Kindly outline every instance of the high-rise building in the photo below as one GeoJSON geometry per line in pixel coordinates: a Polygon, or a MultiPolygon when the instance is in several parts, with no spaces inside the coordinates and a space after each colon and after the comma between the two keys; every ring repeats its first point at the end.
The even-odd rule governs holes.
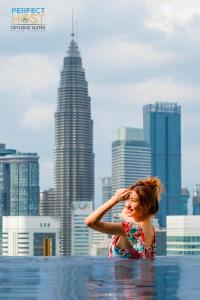
{"type": "MultiPolygon", "coordinates": [[[[112,197],[112,178],[110,177],[104,177],[100,180],[102,180],[102,204],[112,197]]],[[[111,222],[112,220],[111,210],[109,210],[102,219],[106,222],[111,222]]]]}
{"type": "Polygon", "coordinates": [[[92,242],[92,229],[84,225],[84,220],[91,212],[93,208],[93,204],[92,201],[74,201],[72,204],[71,218],[72,222],[71,227],[71,255],[80,256],[86,256],[90,255],[91,248],[92,242]]]}
{"type": "Polygon", "coordinates": [[[0,151],[0,241],[1,243],[2,221],[2,216],[37,216],[39,213],[39,162],[38,164],[39,156],[35,153],[20,153],[15,150],[11,149],[6,149],[4,144],[1,144],[0,151]]]}
{"type": "Polygon", "coordinates": [[[93,122],[91,118],[91,100],[88,94],[88,84],[85,78],[85,72],[82,66],[82,61],[78,47],[72,31],[72,36],[66,57],[64,57],[63,66],[60,76],[60,85],[58,89],[58,93],[57,110],[55,114],[55,161],[54,165],[55,187],[55,201],[53,210],[56,215],[61,217],[61,255],[72,255],[72,241],[74,241],[74,237],[72,237],[72,215],[73,217],[72,208],[78,206],[77,201],[82,206],[84,201],[86,204],[91,203],[90,207],[93,207],[94,197],[94,164],[93,141],[93,122]]]}
{"type": "Polygon", "coordinates": [[[166,215],[181,215],[181,108],[177,103],[157,102],[154,104],[148,104],[143,107],[144,137],[146,142],[150,145],[151,151],[151,175],[159,177],[164,186],[165,190],[161,197],[160,205],[158,214],[159,224],[162,227],[166,227],[166,215]]]}
{"type": "Polygon", "coordinates": [[[181,188],[181,215],[188,215],[188,201],[190,197],[190,193],[188,189],[186,188],[181,188]]]}
{"type": "Polygon", "coordinates": [[[0,156],[0,199],[1,209],[2,215],[9,216],[9,215],[18,216],[39,215],[39,165],[38,161],[39,157],[36,153],[21,153],[19,152],[15,154],[11,154],[0,156]]]}
{"type": "Polygon", "coordinates": [[[41,216],[50,216],[54,215],[54,211],[52,209],[51,211],[53,204],[54,206],[55,200],[55,193],[54,189],[50,188],[52,189],[40,191],[40,197],[39,214],[41,216]]]}
{"type": "Polygon", "coordinates": [[[112,236],[111,234],[107,234],[93,230],[92,233],[92,245],[90,255],[95,256],[108,256],[109,248],[109,247],[111,244],[112,240],[112,236]]]}
{"type": "Polygon", "coordinates": [[[195,184],[193,188],[193,195],[192,199],[193,211],[193,215],[200,215],[200,184],[195,184]]]}
{"type": "Polygon", "coordinates": [[[200,216],[167,216],[167,255],[177,255],[200,255],[200,216]]]}
{"type": "MultiPolygon", "coordinates": [[[[148,177],[151,173],[150,154],[150,148],[144,140],[143,135],[143,130],[138,128],[121,128],[118,132],[118,139],[112,143],[112,194],[114,194],[117,189],[122,188],[126,188],[132,184],[139,179],[148,177]]],[[[124,205],[122,202],[112,208],[112,218],[114,219],[119,216],[124,205]]]]}

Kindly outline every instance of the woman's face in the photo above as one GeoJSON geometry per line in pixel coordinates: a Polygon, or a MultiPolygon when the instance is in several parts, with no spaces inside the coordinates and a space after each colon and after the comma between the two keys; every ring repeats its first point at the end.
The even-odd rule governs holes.
{"type": "Polygon", "coordinates": [[[130,218],[134,218],[136,221],[139,220],[142,214],[142,207],[141,207],[137,193],[133,190],[130,195],[128,199],[125,202],[125,208],[123,210],[123,215],[126,217],[130,218]]]}

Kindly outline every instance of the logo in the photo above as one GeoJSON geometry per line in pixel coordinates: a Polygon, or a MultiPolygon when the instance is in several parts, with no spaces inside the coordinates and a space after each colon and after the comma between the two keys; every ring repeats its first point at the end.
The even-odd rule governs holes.
{"type": "Polygon", "coordinates": [[[18,8],[14,7],[11,11],[11,23],[10,30],[13,31],[39,31],[41,32],[45,31],[46,27],[45,20],[45,8],[36,7],[28,8],[18,8]]]}

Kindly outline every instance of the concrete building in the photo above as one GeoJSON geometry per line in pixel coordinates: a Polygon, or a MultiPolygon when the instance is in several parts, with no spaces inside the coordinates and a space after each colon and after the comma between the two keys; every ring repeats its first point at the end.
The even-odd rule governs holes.
{"type": "Polygon", "coordinates": [[[167,216],[167,255],[200,255],[200,216],[167,216]]]}
{"type": "MultiPolygon", "coordinates": [[[[112,143],[112,194],[114,194],[117,189],[121,188],[125,188],[131,185],[139,179],[148,177],[151,173],[151,158],[150,149],[146,142],[144,142],[143,134],[143,130],[139,128],[122,128],[118,130],[118,139],[112,143]]],[[[121,203],[113,207],[112,212],[112,216],[113,220],[117,220],[120,215],[122,208],[125,204],[121,203]]]]}
{"type": "MultiPolygon", "coordinates": [[[[82,202],[83,206],[91,202],[91,207],[94,207],[94,164],[93,141],[93,121],[91,118],[91,99],[88,94],[88,84],[85,78],[85,71],[82,66],[82,61],[78,47],[74,37],[74,33],[72,30],[70,45],[67,54],[63,61],[63,67],[60,74],[60,84],[58,90],[57,110],[55,114],[55,162],[54,166],[55,190],[55,204],[53,205],[54,215],[61,217],[61,255],[71,255],[73,251],[72,241],[75,241],[75,237],[72,236],[73,231],[72,222],[72,203],[78,203],[82,202]]],[[[90,243],[88,239],[88,245],[90,243]]]]}
{"type": "Polygon", "coordinates": [[[95,231],[93,231],[92,234],[92,242],[91,253],[89,253],[93,256],[104,256],[108,257],[109,247],[112,241],[112,235],[110,235],[95,231]]]}
{"type": "Polygon", "coordinates": [[[74,201],[72,204],[72,209],[71,222],[72,220],[71,229],[71,255],[80,256],[87,256],[90,254],[92,243],[92,231],[89,227],[84,224],[84,219],[91,213],[93,209],[92,202],[90,201],[74,201]]]}
{"type": "Polygon", "coordinates": [[[3,216],[3,228],[2,251],[2,255],[5,256],[56,256],[60,255],[59,249],[60,221],[59,217],[51,217],[29,216],[3,216]]]}
{"type": "Polygon", "coordinates": [[[165,191],[161,196],[160,207],[158,214],[159,223],[161,227],[166,227],[166,215],[181,215],[182,211],[181,204],[181,108],[177,103],[161,102],[157,102],[154,104],[148,104],[143,107],[143,116],[144,140],[150,145],[151,151],[151,175],[159,178],[164,185],[165,191]]]}

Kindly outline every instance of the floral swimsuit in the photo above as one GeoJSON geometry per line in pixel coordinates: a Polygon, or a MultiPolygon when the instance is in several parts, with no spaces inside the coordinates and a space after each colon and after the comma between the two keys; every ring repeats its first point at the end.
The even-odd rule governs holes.
{"type": "Polygon", "coordinates": [[[119,257],[132,259],[149,258],[153,258],[155,254],[156,239],[155,238],[155,231],[153,227],[154,233],[154,235],[151,247],[145,247],[145,240],[144,233],[141,227],[135,223],[127,222],[122,222],[123,228],[127,238],[132,248],[128,249],[122,249],[117,247],[116,245],[120,237],[121,236],[115,235],[113,236],[113,240],[110,246],[109,251],[109,257],[113,257],[117,256],[119,257]]]}

